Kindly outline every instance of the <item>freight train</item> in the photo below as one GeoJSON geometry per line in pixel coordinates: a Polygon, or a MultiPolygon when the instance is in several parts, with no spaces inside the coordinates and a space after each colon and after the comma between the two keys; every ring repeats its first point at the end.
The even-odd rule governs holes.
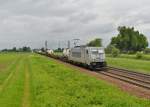
{"type": "Polygon", "coordinates": [[[63,54],[62,56],[59,56],[52,53],[50,55],[47,51],[48,56],[58,59],[62,60],[66,62],[72,63],[77,65],[81,65],[90,69],[93,70],[106,68],[107,64],[105,58],[105,52],[103,47],[95,47],[81,46],[77,46],[75,47],[70,49],[68,48],[69,49],[64,49],[63,54]]]}

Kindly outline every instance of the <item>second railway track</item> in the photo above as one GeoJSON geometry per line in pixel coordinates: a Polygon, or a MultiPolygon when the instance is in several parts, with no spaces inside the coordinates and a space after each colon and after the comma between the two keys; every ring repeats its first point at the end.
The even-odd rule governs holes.
{"type": "Polygon", "coordinates": [[[100,71],[99,73],[113,78],[126,82],[127,82],[134,85],[150,90],[150,76],[149,74],[145,74],[137,72],[127,70],[123,69],[114,68],[112,67],[108,67],[108,70],[106,71],[100,71]]]}

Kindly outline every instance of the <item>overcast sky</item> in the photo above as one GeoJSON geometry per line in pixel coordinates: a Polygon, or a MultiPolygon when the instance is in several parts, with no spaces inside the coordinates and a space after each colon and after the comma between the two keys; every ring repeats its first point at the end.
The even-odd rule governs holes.
{"type": "Polygon", "coordinates": [[[81,39],[82,44],[96,37],[102,38],[104,46],[105,46],[110,42],[110,38],[118,33],[116,27],[124,25],[129,26],[133,26],[141,32],[145,34],[150,41],[150,0],[0,0],[0,48],[10,48],[14,46],[19,47],[26,45],[30,46],[33,48],[38,48],[43,46],[45,40],[48,40],[48,48],[53,48],[58,47],[58,39],[61,43],[61,46],[65,45],[66,41],[71,39],[77,38],[81,39]]]}

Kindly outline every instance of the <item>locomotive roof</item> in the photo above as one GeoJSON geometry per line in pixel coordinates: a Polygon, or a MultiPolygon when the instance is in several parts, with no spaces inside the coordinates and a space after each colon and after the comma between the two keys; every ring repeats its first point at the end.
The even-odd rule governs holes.
{"type": "Polygon", "coordinates": [[[73,48],[104,48],[102,47],[91,47],[86,45],[82,45],[80,46],[76,46],[73,48]]]}

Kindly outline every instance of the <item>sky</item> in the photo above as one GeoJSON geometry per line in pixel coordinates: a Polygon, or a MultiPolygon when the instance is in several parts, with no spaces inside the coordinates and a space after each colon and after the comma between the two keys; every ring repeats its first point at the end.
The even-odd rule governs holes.
{"type": "Polygon", "coordinates": [[[73,39],[80,39],[80,43],[83,44],[95,38],[102,38],[104,47],[109,44],[111,37],[118,35],[117,28],[119,26],[127,26],[131,27],[133,26],[142,33],[146,35],[150,42],[150,13],[149,15],[150,7],[150,0],[0,0],[0,49],[6,48],[19,47],[26,46],[24,45],[30,46],[33,48],[40,48],[44,46],[44,41],[47,40],[48,42],[48,48],[57,48],[60,42],[60,47],[65,47],[69,39],[72,42],[73,39]]]}

